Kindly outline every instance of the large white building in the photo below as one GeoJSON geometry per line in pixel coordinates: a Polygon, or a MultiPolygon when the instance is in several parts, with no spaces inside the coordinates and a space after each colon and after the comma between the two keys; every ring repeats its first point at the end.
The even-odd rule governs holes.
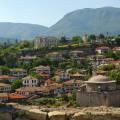
{"type": "Polygon", "coordinates": [[[45,37],[41,36],[43,37],[36,37],[34,41],[34,48],[37,49],[45,47],[51,48],[57,45],[58,45],[58,41],[60,41],[55,37],[50,37],[52,36],[45,37]]]}
{"type": "Polygon", "coordinates": [[[39,81],[38,80],[38,79],[31,76],[28,76],[22,79],[23,80],[22,84],[23,82],[23,86],[38,86],[39,81]]]}

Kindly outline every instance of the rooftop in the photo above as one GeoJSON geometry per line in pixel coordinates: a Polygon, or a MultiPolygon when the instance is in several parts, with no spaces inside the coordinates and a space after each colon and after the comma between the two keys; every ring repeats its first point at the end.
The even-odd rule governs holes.
{"type": "Polygon", "coordinates": [[[18,71],[16,72],[27,71],[25,69],[19,68],[13,68],[15,69],[10,69],[10,71],[18,71]]]}
{"type": "Polygon", "coordinates": [[[7,75],[0,75],[0,80],[5,80],[15,78],[15,77],[7,75]]]}
{"type": "Polygon", "coordinates": [[[99,75],[91,77],[88,81],[85,82],[87,83],[111,83],[116,82],[111,80],[110,81],[109,77],[101,75],[99,75]]]}
{"type": "Polygon", "coordinates": [[[26,76],[28,77],[24,77],[23,80],[32,80],[30,79],[34,80],[38,79],[31,76],[26,76]]]}
{"type": "Polygon", "coordinates": [[[10,84],[0,83],[0,87],[10,87],[11,85],[10,84]]]}

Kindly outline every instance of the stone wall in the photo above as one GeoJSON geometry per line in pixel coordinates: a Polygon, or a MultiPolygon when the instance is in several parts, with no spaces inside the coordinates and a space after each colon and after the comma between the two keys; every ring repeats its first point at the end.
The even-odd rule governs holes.
{"type": "Polygon", "coordinates": [[[38,109],[26,110],[20,110],[13,113],[7,112],[0,112],[0,120],[120,120],[120,108],[116,108],[100,107],[90,107],[88,108],[71,109],[67,109],[63,111],[54,111],[44,112],[38,109]]]}
{"type": "Polygon", "coordinates": [[[120,90],[116,91],[102,92],[84,92],[78,91],[77,96],[77,102],[78,102],[80,106],[86,107],[91,106],[112,106],[119,107],[120,105],[120,90]]]}

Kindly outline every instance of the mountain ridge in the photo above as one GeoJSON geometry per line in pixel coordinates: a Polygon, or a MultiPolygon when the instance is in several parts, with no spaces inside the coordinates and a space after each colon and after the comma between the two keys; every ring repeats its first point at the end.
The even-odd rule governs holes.
{"type": "Polygon", "coordinates": [[[41,25],[33,24],[25,23],[21,23],[5,22],[0,22],[0,37],[5,38],[21,39],[31,39],[38,35],[40,35],[45,31],[47,31],[45,30],[49,28],[41,25]]]}
{"type": "Polygon", "coordinates": [[[0,22],[0,37],[4,38],[23,39],[32,39],[37,36],[43,35],[52,36],[60,36],[64,34],[65,35],[69,37],[78,35],[89,34],[99,34],[101,33],[106,34],[107,32],[111,34],[119,34],[120,32],[120,23],[119,25],[120,17],[120,8],[112,7],[103,7],[101,8],[88,8],[80,9],[67,13],[69,14],[64,15],[64,17],[50,27],[46,27],[41,25],[26,23],[20,23],[4,22],[0,22]]]}
{"type": "Polygon", "coordinates": [[[76,35],[80,35],[85,33],[92,34],[110,32],[108,33],[116,34],[120,32],[120,27],[119,23],[120,19],[120,8],[108,7],[105,7],[101,8],[87,8],[76,10],[67,14],[59,21],[54,25],[49,28],[46,34],[57,35],[59,35],[63,33],[66,35],[71,36],[76,35]],[[104,29],[101,27],[103,24],[104,28],[104,29]],[[107,26],[104,26],[105,25],[107,26]]]}

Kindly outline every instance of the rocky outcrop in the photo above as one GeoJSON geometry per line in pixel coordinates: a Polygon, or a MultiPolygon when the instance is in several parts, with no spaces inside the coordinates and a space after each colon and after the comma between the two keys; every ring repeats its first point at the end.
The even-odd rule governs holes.
{"type": "Polygon", "coordinates": [[[8,112],[0,112],[0,120],[12,120],[11,114],[8,112]]]}
{"type": "Polygon", "coordinates": [[[52,109],[51,111],[48,109],[44,110],[44,113],[42,110],[38,109],[34,109],[24,110],[20,109],[16,111],[15,110],[12,114],[12,112],[2,112],[1,110],[0,115],[0,120],[120,120],[120,108],[116,108],[98,107],[100,108],[96,107],[88,107],[90,108],[86,108],[72,109],[74,108],[56,111],[52,109]]]}
{"type": "Polygon", "coordinates": [[[101,112],[102,113],[97,112],[93,113],[86,113],[80,112],[78,113],[73,116],[74,120],[120,120],[120,112],[119,115],[116,115],[111,113],[107,113],[101,112]]]}
{"type": "Polygon", "coordinates": [[[52,120],[66,120],[66,116],[65,112],[53,111],[54,112],[49,112],[48,115],[49,119],[52,120]]]}

